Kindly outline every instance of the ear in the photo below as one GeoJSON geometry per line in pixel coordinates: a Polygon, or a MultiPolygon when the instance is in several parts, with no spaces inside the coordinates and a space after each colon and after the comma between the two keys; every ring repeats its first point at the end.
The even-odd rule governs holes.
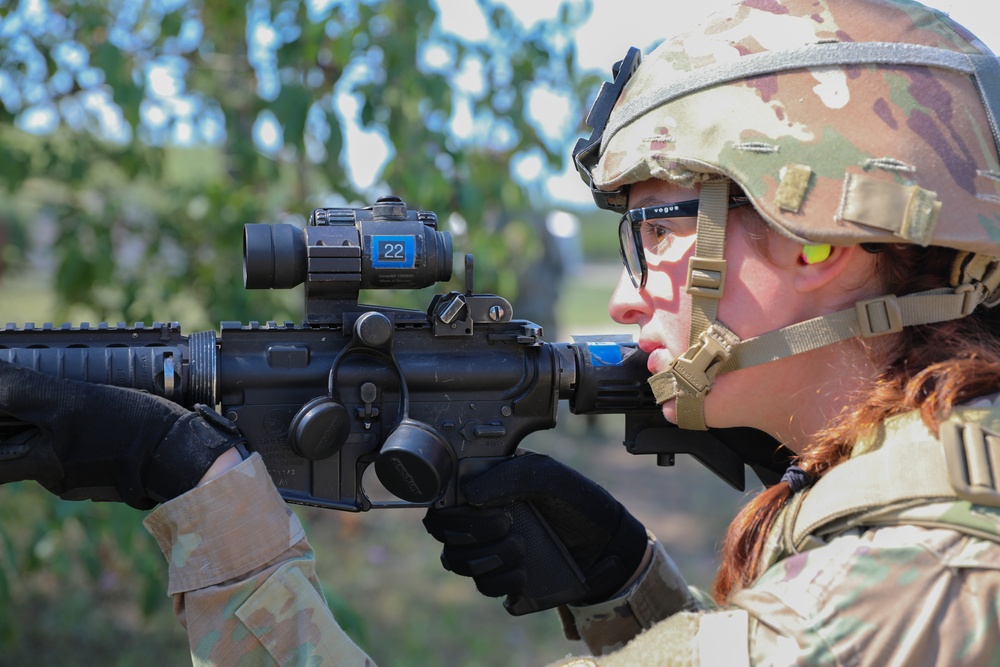
{"type": "Polygon", "coordinates": [[[796,258],[796,266],[794,270],[793,284],[796,290],[802,293],[814,292],[831,285],[839,284],[843,286],[850,284],[857,284],[857,278],[860,274],[861,265],[866,259],[864,249],[856,246],[832,246],[830,254],[826,259],[813,263],[807,263],[800,258],[796,258]]]}

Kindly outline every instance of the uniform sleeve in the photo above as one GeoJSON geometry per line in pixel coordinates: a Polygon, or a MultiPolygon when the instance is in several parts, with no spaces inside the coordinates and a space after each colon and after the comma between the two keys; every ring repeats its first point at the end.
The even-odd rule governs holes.
{"type": "Polygon", "coordinates": [[[672,560],[658,541],[650,534],[653,549],[651,560],[645,571],[635,583],[618,597],[595,605],[561,607],[560,612],[566,637],[574,640],[583,639],[591,651],[596,655],[606,654],[623,646],[644,630],[681,611],[693,611],[703,607],[695,592],[690,589],[672,560]]]}
{"type": "Polygon", "coordinates": [[[168,593],[173,599],[176,616],[187,629],[194,664],[314,665],[373,666],[371,659],[347,637],[335,620],[325,600],[315,572],[313,553],[297,517],[289,510],[275,488],[260,457],[256,454],[222,475],[166,503],[147,516],[145,524],[168,560],[168,593]]]}
{"type": "Polygon", "coordinates": [[[764,573],[753,586],[735,595],[731,607],[725,610],[677,613],[641,633],[620,649],[599,657],[570,658],[555,664],[563,667],[615,667],[652,665],[805,667],[833,665],[879,665],[888,664],[961,667],[998,664],[1000,641],[995,625],[1000,607],[1000,544],[947,529],[895,526],[838,537],[825,546],[784,559],[764,573]]]}

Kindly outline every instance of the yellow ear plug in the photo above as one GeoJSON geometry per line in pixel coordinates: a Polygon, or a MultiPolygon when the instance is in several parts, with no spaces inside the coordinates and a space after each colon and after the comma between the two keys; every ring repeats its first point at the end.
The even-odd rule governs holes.
{"type": "Polygon", "coordinates": [[[805,245],[799,258],[804,264],[809,265],[820,263],[824,261],[830,257],[833,248],[828,244],[820,244],[816,245],[805,245]]]}

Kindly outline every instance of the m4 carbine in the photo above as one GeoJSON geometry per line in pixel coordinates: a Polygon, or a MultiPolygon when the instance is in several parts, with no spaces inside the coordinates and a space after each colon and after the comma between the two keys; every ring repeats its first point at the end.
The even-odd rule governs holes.
{"type": "MultiPolygon", "coordinates": [[[[660,464],[672,464],[674,453],[691,453],[738,489],[744,486],[744,456],[713,437],[680,431],[665,421],[647,385],[646,356],[628,336],[592,336],[565,343],[544,341],[538,324],[513,318],[510,302],[497,295],[472,293],[472,256],[466,256],[466,290],[435,296],[426,311],[359,305],[359,289],[422,288],[452,278],[451,236],[438,230],[433,212],[411,210],[397,197],[384,197],[368,208],[315,209],[305,230],[286,224],[248,224],[244,231],[244,279],[247,289],[290,288],[305,282],[305,320],[302,324],[222,322],[220,330],[182,335],[179,323],[58,326],[8,325],[0,331],[0,358],[57,376],[142,389],[190,407],[198,403],[213,406],[240,427],[250,450],[260,453],[282,496],[289,502],[352,511],[401,506],[445,507],[461,503],[460,482],[513,454],[527,434],[556,426],[560,399],[576,414],[625,414],[625,447],[632,453],[657,453],[660,464]],[[369,467],[389,494],[373,500],[366,491],[369,467]]],[[[0,418],[0,437],[25,426],[0,418]]],[[[758,474],[773,477],[771,468],[750,462],[758,474]]]]}

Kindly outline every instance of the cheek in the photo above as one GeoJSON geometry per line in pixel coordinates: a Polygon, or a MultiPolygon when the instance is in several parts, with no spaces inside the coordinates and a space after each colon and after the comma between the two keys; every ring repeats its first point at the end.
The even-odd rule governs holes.
{"type": "Polygon", "coordinates": [[[668,261],[664,259],[647,256],[647,279],[645,290],[652,302],[653,307],[657,315],[667,315],[673,317],[686,312],[688,308],[689,298],[684,288],[686,282],[689,251],[679,257],[677,261],[668,261]]]}
{"type": "Polygon", "coordinates": [[[690,298],[685,289],[689,251],[677,262],[660,262],[656,265],[650,265],[647,280],[646,291],[649,296],[654,312],[651,324],[656,330],[655,336],[666,346],[673,355],[677,355],[687,350],[690,318],[690,298]]]}
{"type": "Polygon", "coordinates": [[[676,239],[664,253],[658,255],[647,251],[644,256],[647,264],[647,290],[652,289],[654,293],[676,303],[679,294],[683,293],[686,282],[689,258],[693,255],[696,239],[694,235],[676,239]]]}
{"type": "Polygon", "coordinates": [[[786,324],[788,289],[789,283],[774,265],[747,244],[746,239],[734,236],[733,253],[727,252],[729,274],[724,296],[719,305],[717,318],[743,340],[777,329],[786,324]]]}

